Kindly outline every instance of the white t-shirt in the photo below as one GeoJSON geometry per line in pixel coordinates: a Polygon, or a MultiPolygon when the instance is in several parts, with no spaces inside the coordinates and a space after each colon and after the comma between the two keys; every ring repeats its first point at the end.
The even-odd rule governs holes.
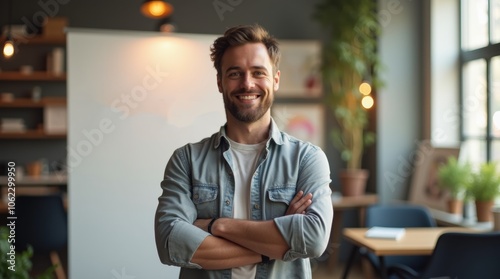
{"type": "MultiPolygon", "coordinates": [[[[233,218],[238,219],[249,219],[250,211],[250,189],[252,177],[254,173],[266,143],[265,141],[257,144],[242,144],[229,140],[231,146],[230,151],[232,156],[233,162],[232,168],[234,173],[235,181],[234,205],[233,218]]],[[[232,279],[240,279],[255,278],[256,272],[256,264],[249,265],[232,269],[232,279]]]]}

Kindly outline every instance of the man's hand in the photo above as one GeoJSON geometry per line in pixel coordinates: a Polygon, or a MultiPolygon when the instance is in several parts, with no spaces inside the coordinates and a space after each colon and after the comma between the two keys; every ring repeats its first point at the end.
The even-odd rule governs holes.
{"type": "Polygon", "coordinates": [[[305,214],[305,210],[311,205],[312,201],[312,195],[313,194],[309,193],[305,196],[303,191],[299,191],[292,200],[285,214],[285,215],[298,214],[305,214]]]}

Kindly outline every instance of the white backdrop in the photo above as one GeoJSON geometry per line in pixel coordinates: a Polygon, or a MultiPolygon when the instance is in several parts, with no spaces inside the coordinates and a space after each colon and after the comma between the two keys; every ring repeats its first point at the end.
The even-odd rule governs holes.
{"type": "Polygon", "coordinates": [[[174,149],[188,142],[194,142],[215,132],[225,121],[222,98],[216,87],[216,73],[209,58],[209,48],[216,35],[197,35],[177,34],[170,36],[147,32],[101,31],[77,29],[70,29],[68,33],[68,98],[69,130],[68,135],[69,207],[69,278],[75,279],[100,278],[128,278],[145,279],[178,277],[178,268],[161,265],[158,259],[154,241],[154,216],[164,168],[174,149]]]}

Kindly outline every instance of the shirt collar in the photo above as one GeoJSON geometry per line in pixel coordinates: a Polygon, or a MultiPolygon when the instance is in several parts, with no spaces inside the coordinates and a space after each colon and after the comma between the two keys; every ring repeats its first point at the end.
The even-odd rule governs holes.
{"type": "MultiPolygon", "coordinates": [[[[283,144],[283,139],[281,135],[281,132],[278,127],[273,118],[271,118],[270,136],[266,144],[266,147],[268,147],[272,139],[276,144],[281,145],[283,144]]],[[[225,142],[228,143],[228,137],[226,133],[226,129],[227,122],[225,125],[221,126],[216,138],[216,140],[214,144],[214,148],[216,149],[220,146],[221,142],[221,139],[224,138],[225,142]]]]}

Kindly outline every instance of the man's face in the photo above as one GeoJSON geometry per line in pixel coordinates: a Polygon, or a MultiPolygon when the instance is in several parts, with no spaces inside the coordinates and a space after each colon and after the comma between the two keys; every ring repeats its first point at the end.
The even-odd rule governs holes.
{"type": "Polygon", "coordinates": [[[260,43],[252,43],[227,49],[222,58],[221,65],[221,75],[217,80],[219,91],[223,94],[224,104],[226,109],[233,118],[246,123],[251,123],[258,120],[267,113],[270,113],[270,108],[274,99],[274,93],[279,87],[279,70],[274,74],[271,60],[264,45],[260,43]]]}

